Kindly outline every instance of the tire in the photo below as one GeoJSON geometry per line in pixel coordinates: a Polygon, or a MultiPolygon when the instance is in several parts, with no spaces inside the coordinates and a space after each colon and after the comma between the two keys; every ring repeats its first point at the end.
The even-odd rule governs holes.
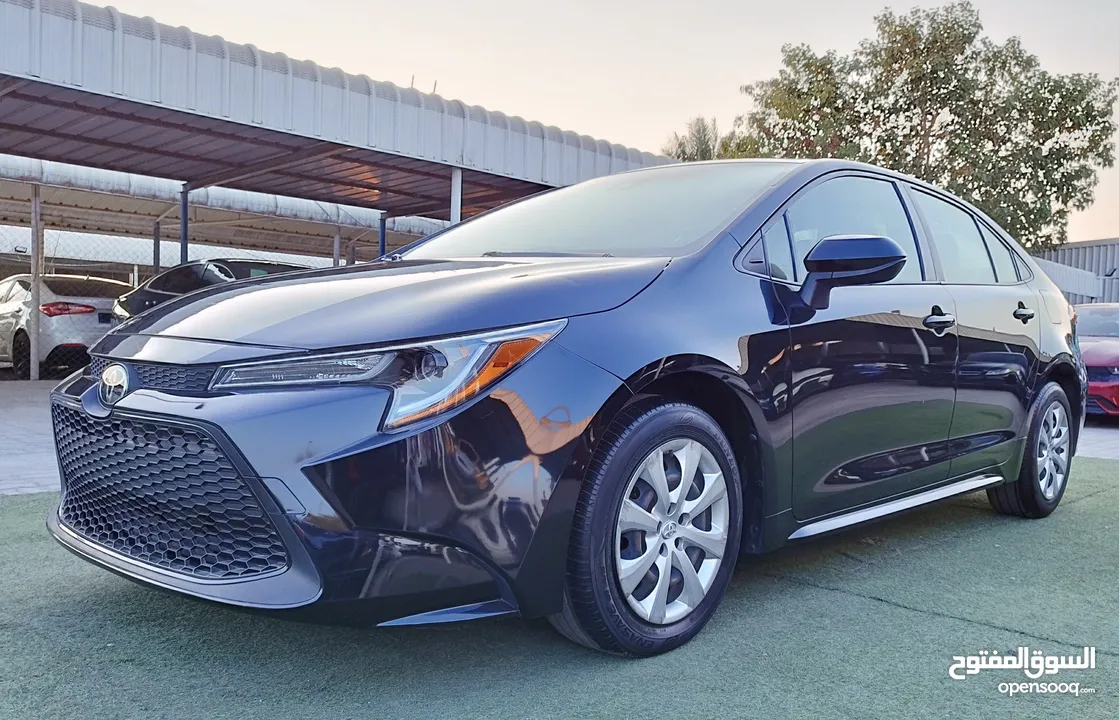
{"type": "Polygon", "coordinates": [[[27,335],[20,331],[14,335],[12,343],[12,364],[14,373],[17,379],[22,380],[26,380],[30,379],[30,343],[27,335]]]}
{"type": "Polygon", "coordinates": [[[1046,517],[1056,509],[1067,487],[1072,462],[1071,451],[1072,416],[1067,396],[1057,383],[1049,382],[1042,389],[1032,406],[1022,465],[1017,480],[987,490],[988,499],[995,510],[1003,514],[1035,519],[1046,517]],[[1059,425],[1063,416],[1063,433],[1053,434],[1052,428],[1059,425]],[[1064,465],[1063,474],[1059,473],[1061,459],[1064,465]],[[1050,463],[1044,462],[1043,457],[1053,458],[1050,463]]]}
{"type": "Polygon", "coordinates": [[[597,650],[628,656],[651,656],[671,650],[693,638],[714,614],[734,571],[742,535],[742,498],[740,474],[728,440],[716,422],[704,412],[688,404],[650,400],[625,409],[604,434],[587,471],[573,519],[561,612],[548,618],[552,625],[568,639],[597,650]],[[657,493],[649,480],[654,457],[660,460],[669,494],[676,493],[676,501],[664,508],[664,493],[657,493]],[[621,530],[623,501],[626,505],[628,527],[634,507],[642,506],[641,529],[621,530]],[[684,466],[697,467],[688,493],[681,497],[684,466]],[[702,549],[701,544],[717,549],[722,526],[727,531],[722,551],[702,549]],[[642,578],[628,594],[623,590],[622,567],[630,584],[642,578]],[[694,572],[685,581],[682,562],[689,562],[694,572]],[[668,582],[660,583],[666,566],[668,582]],[[691,518],[687,509],[700,510],[691,518]],[[643,564],[652,556],[653,566],[643,564]]]}

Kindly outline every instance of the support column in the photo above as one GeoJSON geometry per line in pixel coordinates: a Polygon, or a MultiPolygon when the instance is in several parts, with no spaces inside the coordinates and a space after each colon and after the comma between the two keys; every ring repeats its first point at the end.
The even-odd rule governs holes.
{"type": "Polygon", "coordinates": [[[462,169],[453,167],[451,179],[451,197],[450,220],[451,225],[461,222],[462,188],[462,169]]]}
{"type": "Polygon", "coordinates": [[[181,192],[180,203],[180,263],[186,263],[188,260],[189,236],[189,208],[188,204],[189,194],[189,189],[185,183],[181,192]]]}
{"type": "Polygon", "coordinates": [[[333,241],[333,250],[332,254],[333,266],[337,268],[340,264],[341,256],[341,228],[336,226],[333,241]]]}
{"type": "Polygon", "coordinates": [[[160,255],[161,251],[161,223],[157,219],[153,224],[153,258],[152,271],[153,275],[160,273],[161,261],[160,255]]]}
{"type": "Polygon", "coordinates": [[[28,330],[30,350],[30,380],[38,380],[41,360],[40,355],[40,320],[41,290],[44,246],[41,199],[41,187],[35,183],[32,187],[31,285],[31,305],[28,320],[28,330]]]}
{"type": "Polygon", "coordinates": [[[387,231],[386,227],[387,219],[383,213],[379,219],[379,257],[383,257],[386,253],[387,249],[387,231]]]}

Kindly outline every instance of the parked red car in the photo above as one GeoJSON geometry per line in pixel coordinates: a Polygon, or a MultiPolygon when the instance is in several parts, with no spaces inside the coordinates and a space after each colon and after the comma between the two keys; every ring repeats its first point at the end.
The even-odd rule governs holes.
{"type": "Polygon", "coordinates": [[[1083,360],[1086,366],[1089,382],[1087,409],[1089,413],[1119,416],[1119,303],[1102,303],[1076,306],[1078,317],[1077,329],[1083,360]]]}

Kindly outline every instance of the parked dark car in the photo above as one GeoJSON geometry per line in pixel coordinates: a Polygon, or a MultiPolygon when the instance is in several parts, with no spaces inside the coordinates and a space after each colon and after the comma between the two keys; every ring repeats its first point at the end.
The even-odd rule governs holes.
{"type": "Polygon", "coordinates": [[[119,298],[113,306],[113,315],[119,322],[181,295],[211,286],[238,280],[308,269],[304,266],[277,262],[241,259],[212,259],[184,263],[154,276],[119,298]]]}
{"type": "Polygon", "coordinates": [[[671,165],[614,175],[545,193],[478,216],[405,248],[389,261],[213,286],[122,323],[94,348],[91,369],[66,379],[53,394],[52,409],[63,483],[62,501],[47,523],[60,542],[83,558],[140,582],[215,601],[328,621],[405,626],[511,613],[545,618],[574,642],[619,654],[650,655],[674,648],[694,636],[716,611],[740,553],[755,554],[970,491],[984,490],[999,513],[1039,519],[1053,512],[1062,498],[1084,413],[1087,383],[1070,306],[1024,251],[986,215],[931,186],[875,167],[838,161],[735,161],[671,165]]]}
{"type": "Polygon", "coordinates": [[[1078,314],[1079,344],[1086,367],[1089,382],[1087,412],[1093,414],[1119,416],[1119,303],[1080,304],[1075,308],[1078,314]]]}

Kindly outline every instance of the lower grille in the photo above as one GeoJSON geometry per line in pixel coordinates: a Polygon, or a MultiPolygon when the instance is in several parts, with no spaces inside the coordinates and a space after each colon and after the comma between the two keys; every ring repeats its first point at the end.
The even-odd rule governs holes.
{"type": "Polygon", "coordinates": [[[214,440],[203,430],[117,417],[101,420],[61,404],[52,404],[52,418],[62,473],[63,489],[59,519],[80,536],[140,562],[201,579],[214,580],[233,579],[281,570],[289,563],[281,537],[234,465],[214,440]]]}
{"type": "Polygon", "coordinates": [[[1088,395],[1086,405],[1086,412],[1090,413],[1105,414],[1111,414],[1119,412],[1119,408],[1109,401],[1101,397],[1088,395]]]}

